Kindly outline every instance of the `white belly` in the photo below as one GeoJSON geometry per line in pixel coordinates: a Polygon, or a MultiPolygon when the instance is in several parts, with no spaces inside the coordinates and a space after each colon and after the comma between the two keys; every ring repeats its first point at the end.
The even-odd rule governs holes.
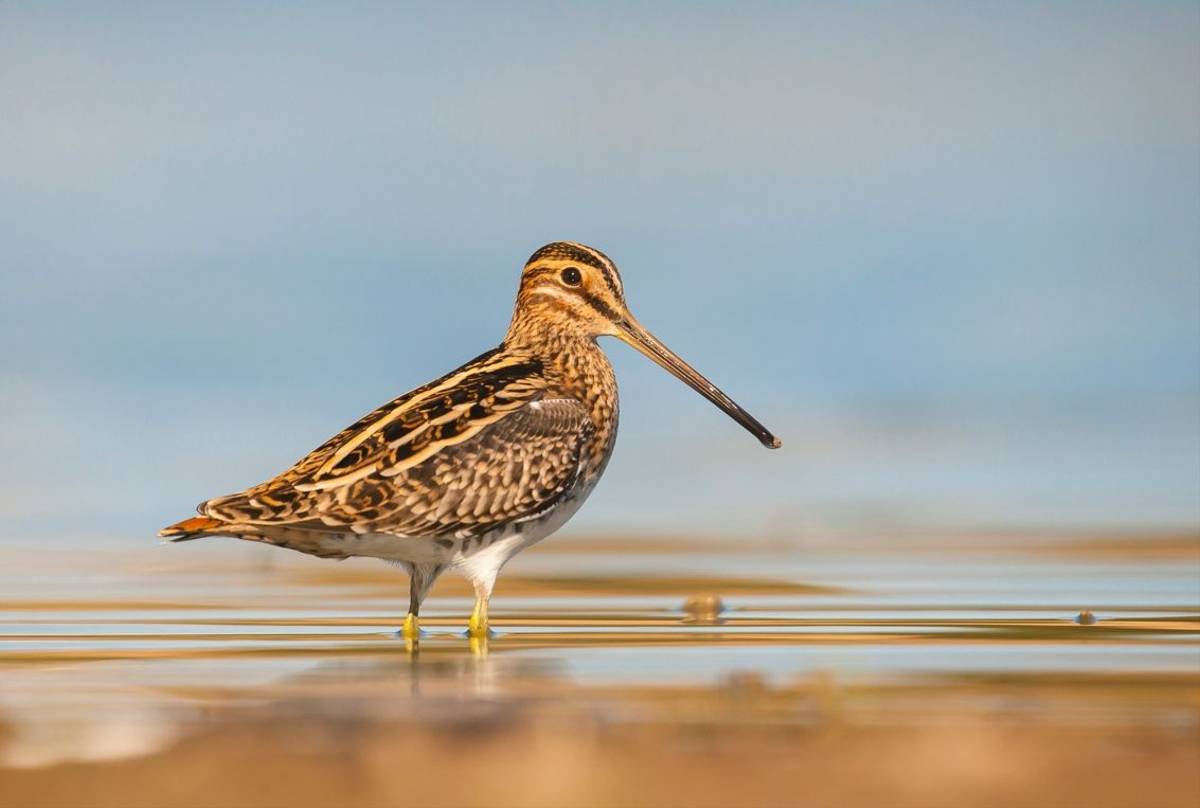
{"type": "Polygon", "coordinates": [[[494,578],[499,569],[516,554],[556,532],[575,514],[594,488],[598,477],[577,489],[548,511],[540,515],[500,526],[482,536],[440,539],[379,534],[347,534],[331,535],[321,541],[322,547],[333,554],[372,557],[392,562],[420,565],[440,565],[455,570],[471,581],[494,578]]]}

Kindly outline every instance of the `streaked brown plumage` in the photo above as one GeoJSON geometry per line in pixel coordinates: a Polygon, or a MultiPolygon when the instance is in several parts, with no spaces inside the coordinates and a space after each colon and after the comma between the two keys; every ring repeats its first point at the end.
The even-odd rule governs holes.
{"type": "Polygon", "coordinates": [[[603,335],[618,336],[655,360],[724,409],[770,448],[780,444],[767,430],[650,335],[628,312],[617,267],[601,252],[576,242],[555,242],[537,250],[525,265],[512,321],[502,344],[443,377],[385,404],[337,434],[276,477],[244,491],[202,502],[197,516],[159,531],[174,542],[218,534],[270,543],[322,557],[373,556],[402,563],[411,575],[410,615],[405,624],[406,635],[415,635],[419,605],[435,579],[447,568],[457,569],[474,583],[478,600],[470,625],[472,634],[487,632],[487,604],[497,573],[510,557],[559,528],[590,493],[611,455],[618,424],[617,387],[610,363],[594,340],[603,335]]]}

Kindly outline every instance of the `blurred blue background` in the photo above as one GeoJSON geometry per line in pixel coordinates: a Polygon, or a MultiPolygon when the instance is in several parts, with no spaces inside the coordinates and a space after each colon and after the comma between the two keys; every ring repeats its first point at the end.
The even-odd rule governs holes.
{"type": "Polygon", "coordinates": [[[1051,4],[263,4],[3,4],[0,15],[0,539],[120,537],[141,542],[203,498],[241,488],[273,474],[361,413],[494,345],[504,333],[521,263],[542,242],[572,238],[601,247],[622,267],[630,304],[641,320],[784,438],[783,451],[767,452],[707,403],[626,347],[609,345],[623,388],[622,440],[604,483],[571,526],[574,531],[693,531],[805,536],[887,531],[1191,528],[1200,525],[1200,10],[1193,2],[1051,4]]]}

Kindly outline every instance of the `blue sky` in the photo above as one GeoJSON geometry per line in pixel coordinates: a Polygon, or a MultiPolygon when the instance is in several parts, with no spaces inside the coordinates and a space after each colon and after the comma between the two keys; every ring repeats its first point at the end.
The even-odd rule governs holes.
{"type": "Polygon", "coordinates": [[[631,307],[647,325],[784,437],[784,451],[767,453],[702,400],[622,345],[610,347],[623,387],[622,439],[605,483],[574,523],[582,530],[696,529],[807,532],[951,526],[1196,526],[1200,518],[1200,9],[1194,3],[930,4],[258,4],[94,4],[0,6],[0,337],[7,348],[0,360],[0,535],[142,535],[208,497],[269,476],[364,411],[493,345],[503,334],[521,262],[544,241],[573,238],[600,246],[622,266],[631,307]]]}

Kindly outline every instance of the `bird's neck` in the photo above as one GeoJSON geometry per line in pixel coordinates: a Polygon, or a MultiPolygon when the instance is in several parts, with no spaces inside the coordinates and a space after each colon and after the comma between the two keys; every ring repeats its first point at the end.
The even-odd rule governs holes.
{"type": "Polygon", "coordinates": [[[543,367],[543,374],[554,392],[587,401],[599,390],[615,389],[615,377],[606,356],[592,337],[567,331],[546,329],[533,332],[522,330],[510,330],[505,339],[504,345],[510,352],[528,355],[537,359],[543,367]]]}

